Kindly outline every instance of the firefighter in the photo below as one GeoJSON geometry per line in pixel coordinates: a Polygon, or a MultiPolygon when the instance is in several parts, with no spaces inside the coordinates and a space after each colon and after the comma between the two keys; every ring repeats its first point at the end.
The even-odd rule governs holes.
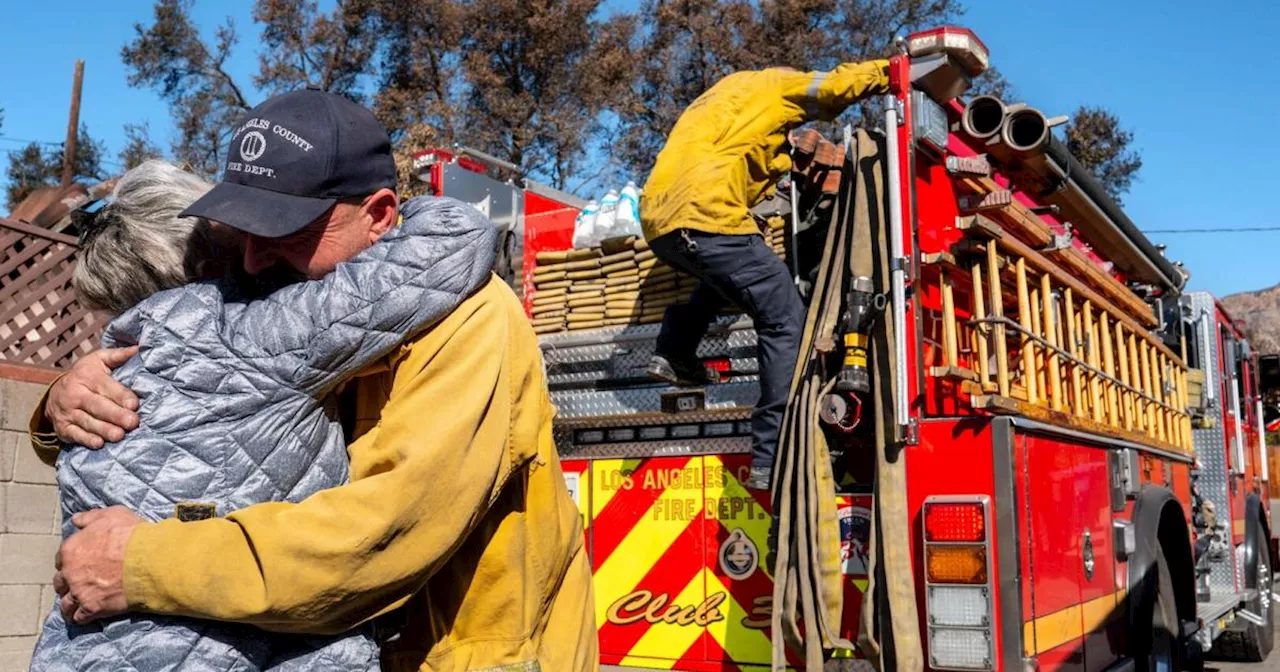
{"type": "Polygon", "coordinates": [[[656,256],[667,264],[702,281],[687,303],[667,309],[648,373],[653,378],[675,385],[695,385],[707,382],[695,353],[713,318],[729,303],[735,304],[752,317],[758,335],[760,398],[752,414],[753,448],[748,488],[769,489],[779,432],[801,340],[805,310],[786,264],[766,245],[749,210],[775,188],[777,180],[791,169],[786,137],[789,131],[809,121],[834,119],[850,105],[870,95],[889,91],[889,60],[843,64],[829,72],[802,73],[785,67],[739,72],[725,77],[691,104],[677,121],[643,190],[641,209],[643,232],[656,256]]]}
{"type": "MultiPolygon", "coordinates": [[[[364,624],[378,634],[384,670],[532,670],[590,672],[599,668],[592,582],[579,513],[568,493],[552,437],[552,411],[536,337],[515,294],[494,275],[480,289],[456,302],[451,312],[360,372],[335,400],[353,434],[348,449],[350,482],[295,502],[260,502],[207,520],[146,522],[122,506],[84,512],[59,550],[54,585],[67,618],[82,623],[127,612],[190,616],[300,634],[335,634],[364,624]]],[[[207,218],[240,231],[246,270],[255,274],[278,263],[312,279],[335,273],[399,220],[395,167],[388,136],[371,112],[333,93],[301,89],[270,98],[248,112],[230,143],[223,181],[182,213],[207,218]]],[[[46,403],[35,409],[32,428],[80,442],[67,428],[100,447],[103,439],[118,441],[159,403],[183,412],[189,402],[141,388],[142,403],[109,374],[108,363],[124,363],[132,353],[118,350],[80,363],[51,386],[46,403]]],[[[298,468],[297,443],[311,438],[293,433],[276,443],[255,443],[254,454],[280,456],[270,461],[245,455],[238,468],[265,492],[277,486],[270,474],[298,468]]],[[[263,396],[257,384],[220,366],[209,374],[240,386],[226,394],[263,396]]],[[[344,331],[370,329],[368,310],[343,318],[344,331]]],[[[183,477],[180,467],[146,472],[148,480],[161,471],[183,477]]],[[[202,650],[182,661],[197,668],[202,650]]],[[[169,311],[165,319],[184,319],[181,311],[169,311]]],[[[188,492],[207,492],[198,482],[188,492]]]]}

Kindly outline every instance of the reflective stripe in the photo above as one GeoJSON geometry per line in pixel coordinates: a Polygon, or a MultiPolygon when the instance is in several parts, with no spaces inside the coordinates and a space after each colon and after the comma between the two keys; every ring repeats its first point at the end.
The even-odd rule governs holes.
{"type": "Polygon", "coordinates": [[[1067,607],[1024,623],[1023,643],[1025,656],[1030,657],[1053,649],[1091,634],[1104,631],[1109,621],[1122,615],[1118,605],[1123,603],[1126,591],[1122,590],[1067,607]]]}
{"type": "Polygon", "coordinates": [[[822,72],[815,75],[808,88],[806,91],[806,96],[810,98],[816,98],[819,94],[822,83],[826,80],[828,73],[822,72]]]}

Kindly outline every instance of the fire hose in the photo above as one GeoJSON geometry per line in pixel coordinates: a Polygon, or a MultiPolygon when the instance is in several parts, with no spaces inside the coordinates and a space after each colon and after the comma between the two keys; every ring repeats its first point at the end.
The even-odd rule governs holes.
{"type": "MultiPolygon", "coordinates": [[[[853,644],[839,635],[843,603],[839,523],[836,509],[835,478],[819,416],[824,397],[834,391],[841,377],[828,373],[826,361],[835,348],[835,334],[841,323],[841,305],[857,278],[870,278],[872,291],[884,294],[889,287],[891,272],[883,161],[885,153],[880,143],[859,129],[848,147],[841,185],[809,307],[775,463],[773,501],[776,528],[772,622],[773,642],[772,669],[785,669],[787,645],[804,652],[805,669],[822,670],[825,648],[853,648],[853,644]]],[[[920,671],[923,665],[911,560],[902,446],[895,414],[895,369],[893,324],[888,320],[875,320],[865,341],[869,376],[869,412],[875,425],[876,467],[874,528],[870,548],[870,581],[863,601],[859,645],[880,670],[920,671]]]]}

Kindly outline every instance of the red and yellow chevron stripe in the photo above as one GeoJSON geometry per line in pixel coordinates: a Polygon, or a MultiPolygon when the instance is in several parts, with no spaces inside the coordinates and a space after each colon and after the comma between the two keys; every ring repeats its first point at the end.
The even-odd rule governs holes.
{"type": "MultiPolygon", "coordinates": [[[[748,470],[748,455],[710,455],[564,462],[567,478],[575,479],[580,490],[577,502],[587,524],[587,541],[595,577],[596,616],[600,637],[601,663],[657,669],[704,670],[746,670],[770,663],[771,647],[768,630],[773,586],[765,565],[770,521],[767,495],[746,490],[742,485],[748,470]]],[[[850,577],[851,600],[846,599],[847,622],[855,625],[864,577],[850,577]]]]}

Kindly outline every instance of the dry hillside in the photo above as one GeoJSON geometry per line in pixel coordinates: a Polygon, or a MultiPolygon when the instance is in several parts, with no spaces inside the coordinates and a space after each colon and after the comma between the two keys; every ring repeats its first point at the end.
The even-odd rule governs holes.
{"type": "Polygon", "coordinates": [[[1253,350],[1262,354],[1280,354],[1280,284],[1262,290],[1233,294],[1222,299],[1222,303],[1233,317],[1244,324],[1244,328],[1253,350]]]}

